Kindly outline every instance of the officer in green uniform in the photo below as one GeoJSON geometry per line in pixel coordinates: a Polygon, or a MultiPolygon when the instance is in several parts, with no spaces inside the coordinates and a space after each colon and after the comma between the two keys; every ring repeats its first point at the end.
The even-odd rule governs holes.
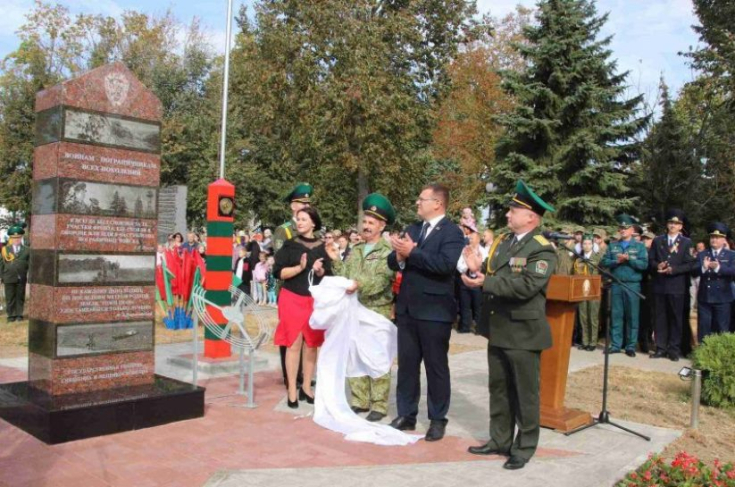
{"type": "Polygon", "coordinates": [[[469,448],[470,453],[479,455],[500,454],[509,456],[503,467],[510,470],[523,468],[536,451],[540,433],[540,403],[539,392],[541,351],[552,346],[551,331],[545,315],[547,285],[557,263],[557,258],[553,247],[543,236],[539,228],[544,213],[555,209],[531,190],[523,181],[519,181],[506,216],[510,230],[490,252],[481,269],[486,274],[476,282],[483,287],[484,306],[477,332],[488,338],[488,363],[490,379],[490,440],[484,445],[469,448]]]}
{"type": "MultiPolygon", "coordinates": [[[[358,292],[358,300],[364,306],[390,319],[393,296],[392,289],[395,273],[388,267],[387,258],[392,250],[391,245],[381,235],[387,224],[394,224],[396,212],[389,200],[381,194],[373,193],[365,198],[362,205],[364,215],[362,225],[362,234],[364,242],[356,244],[345,261],[340,261],[338,249],[327,249],[333,261],[333,273],[354,280],[356,285],[347,292],[358,292]]],[[[366,420],[371,421],[378,421],[385,417],[388,411],[388,403],[391,375],[389,371],[384,375],[374,379],[368,376],[348,378],[352,395],[351,400],[352,409],[357,413],[371,411],[366,420]]]]}
{"type": "Polygon", "coordinates": [[[295,221],[298,211],[305,207],[310,206],[313,189],[311,185],[307,183],[300,183],[283,199],[290,204],[290,208],[292,212],[292,219],[277,227],[273,236],[273,243],[274,253],[278,251],[283,246],[284,242],[296,236],[295,225],[295,221]]]}
{"type": "MultiPolygon", "coordinates": [[[[293,189],[283,200],[289,203],[292,214],[292,219],[277,227],[273,235],[273,248],[274,254],[280,250],[285,241],[289,240],[296,236],[295,223],[297,213],[304,207],[310,206],[313,189],[311,185],[307,183],[299,183],[293,189]]],[[[281,345],[280,352],[282,369],[284,384],[288,385],[287,378],[285,360],[287,347],[281,345]]],[[[302,374],[300,364],[297,383],[297,387],[300,387],[302,374]]],[[[277,287],[277,292],[280,291],[280,280],[277,287]]]]}
{"type": "Polygon", "coordinates": [[[25,294],[30,253],[27,247],[22,244],[22,237],[25,232],[21,226],[13,226],[8,231],[9,240],[7,244],[2,250],[2,257],[0,260],[0,277],[4,285],[6,298],[8,322],[22,321],[25,299],[25,294]]]}
{"type": "MultiPolygon", "coordinates": [[[[581,350],[592,351],[596,349],[599,331],[599,321],[600,301],[598,300],[579,302],[578,314],[582,332],[581,343],[577,348],[581,350]]],[[[592,234],[585,234],[582,238],[580,254],[583,258],[576,258],[573,268],[573,275],[599,275],[599,271],[595,266],[600,264],[602,257],[602,253],[594,250],[594,238],[592,234]]]]}
{"type": "MultiPolygon", "coordinates": [[[[647,250],[644,244],[633,239],[634,230],[633,225],[637,222],[631,216],[623,214],[615,217],[619,224],[620,239],[610,244],[601,262],[602,266],[610,269],[611,273],[633,291],[640,293],[643,275],[648,266],[647,250]]],[[[626,356],[636,357],[635,349],[638,339],[640,298],[617,283],[613,282],[611,286],[611,298],[612,312],[610,329],[611,335],[611,343],[607,353],[621,353],[624,344],[626,356]],[[626,337],[623,344],[623,333],[624,329],[626,337]]]]}

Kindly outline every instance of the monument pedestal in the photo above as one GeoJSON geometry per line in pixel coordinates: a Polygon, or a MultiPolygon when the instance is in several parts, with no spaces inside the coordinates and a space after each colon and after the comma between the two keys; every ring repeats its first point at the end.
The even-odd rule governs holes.
{"type": "Polygon", "coordinates": [[[55,444],[98,436],[151,427],[178,421],[202,417],[204,413],[204,388],[156,375],[152,384],[117,388],[93,392],[53,396],[32,387],[26,382],[0,384],[0,418],[48,444],[55,444]]]}
{"type": "Polygon", "coordinates": [[[553,275],[547,289],[547,302],[546,313],[551,329],[553,347],[542,352],[541,359],[540,418],[541,426],[554,429],[564,433],[593,422],[590,413],[574,409],[566,408],[564,404],[575,315],[576,303],[589,300],[599,300],[601,295],[601,281],[599,276],[571,276],[553,275]]]}
{"type": "Polygon", "coordinates": [[[101,67],[38,93],[36,100],[36,145],[34,153],[32,217],[30,227],[29,365],[27,382],[0,386],[0,417],[46,442],[55,443],[147,427],[204,415],[204,389],[155,375],[155,294],[157,206],[160,169],[162,103],[120,62],[101,67]]]}

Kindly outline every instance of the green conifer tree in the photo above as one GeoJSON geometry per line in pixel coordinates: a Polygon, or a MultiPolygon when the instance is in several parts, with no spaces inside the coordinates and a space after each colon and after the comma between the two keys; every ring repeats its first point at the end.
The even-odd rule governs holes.
{"type": "MultiPolygon", "coordinates": [[[[528,66],[524,72],[504,71],[504,87],[518,102],[515,112],[499,118],[507,131],[497,145],[497,162],[491,178],[499,190],[490,197],[496,210],[504,206],[517,178],[522,178],[544,198],[557,206],[556,219],[585,225],[609,224],[616,213],[632,210],[635,200],[629,193],[630,164],[638,158],[639,145],[631,139],[647,124],[648,117],[638,115],[642,96],[625,99],[627,72],[618,74],[609,49],[610,37],[598,39],[599,32],[607,19],[607,15],[598,16],[594,2],[589,0],[544,0],[539,3],[536,23],[524,29],[528,44],[517,45],[528,66]]],[[[495,211],[495,224],[500,227],[504,222],[501,212],[495,211]]]]}

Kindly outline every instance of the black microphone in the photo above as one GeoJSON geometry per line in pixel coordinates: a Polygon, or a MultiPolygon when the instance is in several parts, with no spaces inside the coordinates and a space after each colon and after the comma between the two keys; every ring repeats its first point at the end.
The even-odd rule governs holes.
{"type": "Polygon", "coordinates": [[[572,240],[576,238],[572,235],[569,235],[557,232],[551,232],[545,231],[541,233],[545,238],[553,240],[572,240]]]}

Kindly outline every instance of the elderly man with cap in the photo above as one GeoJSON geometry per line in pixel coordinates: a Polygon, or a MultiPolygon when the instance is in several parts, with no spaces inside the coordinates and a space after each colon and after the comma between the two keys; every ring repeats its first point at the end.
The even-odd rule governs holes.
{"type": "Polygon", "coordinates": [[[679,360],[683,327],[684,311],[686,306],[688,291],[687,277],[696,267],[697,263],[691,253],[692,241],[681,234],[684,222],[684,213],[680,210],[672,209],[667,214],[667,234],[658,236],[653,241],[650,254],[649,267],[652,274],[652,291],[654,296],[656,352],[650,358],[660,358],[667,357],[674,362],[679,360]]]}
{"type": "MultiPolygon", "coordinates": [[[[394,224],[396,214],[393,206],[386,197],[378,193],[372,193],[363,200],[362,242],[355,245],[347,258],[342,262],[338,249],[331,245],[327,250],[332,260],[334,274],[353,280],[355,284],[346,292],[358,294],[358,301],[364,306],[390,320],[393,300],[392,287],[396,273],[388,267],[387,258],[393,249],[386,239],[382,238],[382,233],[387,224],[394,224]]],[[[366,420],[371,421],[379,421],[387,415],[391,376],[389,369],[382,376],[376,377],[365,376],[361,377],[350,377],[348,381],[351,392],[351,408],[357,413],[371,411],[366,420]]]]}
{"type": "Polygon", "coordinates": [[[25,293],[29,263],[29,249],[23,245],[22,238],[25,232],[21,226],[15,225],[8,230],[9,241],[2,249],[2,257],[0,261],[0,277],[4,285],[6,299],[8,322],[22,321],[25,299],[25,293]]]}
{"type": "Polygon", "coordinates": [[[514,195],[509,203],[510,209],[506,215],[511,233],[497,239],[481,269],[469,251],[463,252],[471,270],[485,272],[471,283],[482,287],[484,298],[483,312],[478,328],[479,333],[488,339],[488,357],[490,400],[490,439],[486,444],[468,449],[470,453],[480,455],[500,454],[509,456],[503,467],[510,470],[522,469],[536,451],[540,434],[540,356],[542,351],[552,346],[551,331],[546,316],[546,289],[557,262],[554,247],[541,234],[540,227],[544,213],[555,210],[528,187],[523,181],[518,181],[514,195]]]}
{"type": "Polygon", "coordinates": [[[710,239],[710,248],[698,254],[695,275],[701,276],[697,297],[697,312],[698,316],[697,337],[700,344],[707,335],[714,333],[723,333],[728,331],[730,324],[731,304],[734,298],[731,289],[731,283],[735,273],[735,252],[724,248],[728,229],[724,223],[714,222],[707,227],[710,239]]]}
{"type": "MultiPolygon", "coordinates": [[[[311,185],[307,183],[299,183],[293,189],[283,200],[289,203],[292,214],[292,219],[277,227],[273,235],[273,250],[274,254],[283,247],[285,241],[290,240],[297,235],[295,228],[296,216],[301,209],[310,205],[313,189],[311,185]]],[[[286,359],[287,347],[281,345],[280,349],[281,361],[284,382],[287,386],[286,359]]],[[[300,386],[302,374],[301,369],[299,369],[299,376],[296,384],[300,386]]],[[[255,256],[257,262],[258,256],[255,256]]]]}
{"type": "Polygon", "coordinates": [[[640,292],[640,284],[644,273],[648,266],[648,258],[646,249],[643,243],[633,240],[634,225],[637,221],[629,215],[623,214],[617,217],[620,239],[610,244],[601,262],[603,267],[607,267],[616,278],[626,285],[628,289],[613,281],[611,288],[611,298],[612,312],[610,328],[611,336],[611,343],[605,353],[620,353],[624,345],[626,355],[632,357],[636,356],[635,348],[637,343],[640,313],[640,300],[639,296],[630,291],[640,292]],[[625,341],[622,340],[625,329],[625,341]]]}

